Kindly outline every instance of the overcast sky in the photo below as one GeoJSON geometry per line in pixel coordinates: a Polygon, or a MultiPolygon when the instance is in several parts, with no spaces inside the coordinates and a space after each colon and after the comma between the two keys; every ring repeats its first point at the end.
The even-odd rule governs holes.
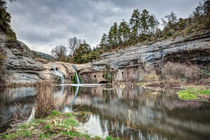
{"type": "Polygon", "coordinates": [[[23,41],[25,43],[33,50],[44,52],[50,54],[53,47],[60,44],[67,45],[67,38],[75,36],[79,38],[84,39],[93,47],[100,43],[100,39],[103,33],[107,33],[110,27],[115,21],[120,22],[124,19],[128,22],[134,9],[138,8],[141,12],[142,9],[147,9],[159,19],[163,17],[173,11],[177,14],[178,17],[188,17],[199,3],[199,0],[17,0],[13,3],[8,3],[8,10],[12,16],[12,27],[16,33],[19,40],[23,41]]]}

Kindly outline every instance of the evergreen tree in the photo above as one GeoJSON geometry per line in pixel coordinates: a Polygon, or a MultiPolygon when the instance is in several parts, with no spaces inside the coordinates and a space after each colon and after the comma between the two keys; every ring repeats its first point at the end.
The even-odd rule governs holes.
{"type": "Polygon", "coordinates": [[[118,38],[118,27],[116,21],[114,24],[110,29],[108,37],[108,41],[110,46],[114,48],[117,47],[118,43],[119,43],[118,38]]]}
{"type": "Polygon", "coordinates": [[[114,45],[114,47],[118,47],[117,46],[119,42],[118,37],[118,26],[116,22],[115,22],[113,26],[113,37],[114,41],[113,39],[114,45]]]}
{"type": "Polygon", "coordinates": [[[129,39],[130,33],[130,29],[128,24],[126,24],[128,23],[123,20],[120,24],[119,27],[119,32],[118,30],[119,34],[118,32],[120,40],[122,43],[126,43],[129,39]]]}
{"type": "Polygon", "coordinates": [[[205,27],[208,29],[210,29],[210,0],[206,0],[204,3],[204,7],[203,5],[204,9],[204,14],[206,18],[204,19],[205,21],[205,27]]]}
{"type": "Polygon", "coordinates": [[[101,49],[105,51],[109,50],[108,45],[108,36],[104,33],[102,36],[101,41],[99,45],[101,49]]]}
{"type": "Polygon", "coordinates": [[[113,38],[113,26],[111,26],[108,34],[108,43],[110,47],[113,46],[114,43],[113,42],[114,38],[113,40],[114,36],[113,38]]]}
{"type": "Polygon", "coordinates": [[[140,25],[140,13],[138,9],[135,9],[132,14],[130,21],[131,29],[131,40],[134,40],[134,44],[135,43],[139,33],[138,31],[139,31],[141,26],[140,25]]]}
{"type": "Polygon", "coordinates": [[[210,17],[210,0],[206,0],[204,3],[204,7],[203,5],[204,9],[204,13],[209,19],[210,17]]]}
{"type": "Polygon", "coordinates": [[[145,8],[142,12],[140,19],[140,24],[143,30],[142,32],[145,33],[147,33],[149,28],[149,20],[150,16],[148,11],[147,11],[145,8]]]}
{"type": "Polygon", "coordinates": [[[154,32],[159,23],[157,19],[156,20],[155,16],[151,15],[151,17],[150,15],[148,21],[151,33],[154,34],[154,32]]]}
{"type": "Polygon", "coordinates": [[[11,19],[11,15],[7,12],[6,2],[4,0],[0,0],[0,31],[1,31],[6,34],[9,38],[17,40],[16,39],[16,35],[13,31],[10,26],[11,19]]]}

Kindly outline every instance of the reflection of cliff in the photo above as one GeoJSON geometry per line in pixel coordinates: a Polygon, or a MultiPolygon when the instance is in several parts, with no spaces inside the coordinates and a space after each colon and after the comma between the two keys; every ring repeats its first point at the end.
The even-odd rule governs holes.
{"type": "Polygon", "coordinates": [[[1,98],[0,107],[0,132],[4,131],[5,128],[8,128],[12,118],[14,114],[18,112],[19,113],[26,118],[27,118],[30,116],[32,108],[33,107],[35,102],[34,97],[35,93],[36,95],[36,90],[37,89],[28,87],[29,88],[24,88],[6,89],[0,89],[0,100],[1,98]]]}
{"type": "MultiPolygon", "coordinates": [[[[107,94],[106,91],[94,92],[94,88],[90,89],[83,88],[80,92],[76,100],[74,108],[76,108],[81,105],[80,110],[88,111],[93,112],[93,114],[100,117],[100,121],[102,129],[107,129],[115,136],[126,137],[127,133],[135,133],[131,135],[135,138],[138,138],[146,132],[149,134],[144,136],[145,137],[152,136],[156,134],[160,138],[166,137],[171,139],[176,133],[176,138],[180,139],[181,138],[197,139],[198,137],[202,138],[210,135],[210,113],[203,110],[206,108],[198,107],[202,105],[202,104],[198,102],[190,102],[182,101],[173,96],[167,96],[160,94],[151,94],[150,95],[151,91],[144,91],[142,88],[138,87],[133,89],[126,89],[126,88],[122,90],[118,89],[114,91],[110,94],[107,94]],[[131,130],[127,130],[128,110],[132,111],[131,112],[131,123],[135,125],[137,131],[131,130]],[[194,109],[186,108],[190,106],[194,106],[194,109]],[[147,132],[149,131],[151,131],[151,134],[147,132]]],[[[70,94],[71,98],[72,99],[74,95],[70,94]]],[[[65,100],[69,103],[71,102],[65,100]]]]}

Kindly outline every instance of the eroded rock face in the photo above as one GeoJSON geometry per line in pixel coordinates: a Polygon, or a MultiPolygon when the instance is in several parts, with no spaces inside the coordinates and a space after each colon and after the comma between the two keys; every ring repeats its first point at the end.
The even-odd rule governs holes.
{"type": "Polygon", "coordinates": [[[139,65],[142,65],[143,63],[152,64],[161,62],[161,60],[170,60],[171,57],[175,58],[176,54],[178,59],[177,61],[181,61],[180,59],[182,59],[188,57],[192,59],[188,59],[188,61],[195,62],[208,63],[210,60],[210,31],[203,34],[191,37],[184,39],[180,39],[180,38],[173,40],[168,40],[156,43],[151,45],[141,46],[132,47],[124,49],[118,50],[117,52],[105,53],[100,56],[100,61],[98,61],[93,64],[96,68],[103,68],[104,65],[109,64],[112,68],[117,69],[123,67],[139,65]],[[200,52],[200,55],[194,55],[194,53],[189,53],[193,51],[196,52],[200,52]],[[186,51],[190,56],[183,55],[186,51]],[[178,54],[183,54],[181,55],[178,54]]]}
{"type": "Polygon", "coordinates": [[[108,65],[112,68],[117,71],[116,78],[115,80],[120,81],[126,80],[129,81],[133,80],[137,81],[142,77],[122,76],[125,75],[130,75],[131,72],[134,75],[141,75],[140,68],[147,72],[153,71],[154,69],[157,73],[165,63],[169,61],[172,62],[180,62],[178,63],[189,62],[195,64],[209,66],[210,62],[210,31],[205,32],[205,33],[186,38],[177,38],[173,40],[166,40],[149,45],[138,45],[135,47],[131,47],[119,50],[115,52],[108,52],[100,55],[100,60],[94,63],[93,64],[93,68],[97,70],[101,70],[105,68],[106,65],[108,65]],[[123,72],[122,70],[126,71],[128,72],[123,72]]]}
{"type": "MultiPolygon", "coordinates": [[[[5,35],[1,34],[0,35],[0,49],[2,53],[1,53],[4,57],[3,62],[1,67],[5,67],[3,73],[1,73],[1,78],[0,85],[3,86],[15,84],[25,84],[46,83],[50,83],[48,84],[55,82],[55,77],[53,71],[52,66],[55,66],[57,70],[61,71],[64,75],[66,82],[71,83],[71,78],[73,77],[74,71],[72,67],[72,64],[68,63],[60,62],[50,62],[38,59],[34,59],[32,51],[23,43],[19,41],[11,41],[6,39],[5,35]]],[[[89,63],[84,65],[77,65],[79,71],[83,69],[84,72],[84,70],[89,68],[90,67],[89,63]]]]}
{"type": "Polygon", "coordinates": [[[33,55],[28,47],[23,43],[19,41],[10,42],[9,45],[5,38],[2,36],[4,35],[0,35],[1,36],[0,38],[4,38],[4,39],[1,40],[0,46],[0,50],[2,51],[5,58],[3,64],[5,68],[4,71],[3,75],[2,75],[7,83],[34,83],[40,80],[39,72],[44,70],[44,68],[41,64],[41,63],[34,61],[33,56],[33,55]]]}
{"type": "MultiPolygon", "coordinates": [[[[166,40],[149,45],[138,45],[135,47],[131,47],[123,49],[118,50],[115,52],[108,52],[100,55],[100,60],[95,62],[81,65],[77,65],[78,71],[83,78],[85,83],[94,83],[105,82],[104,75],[104,69],[105,71],[108,64],[113,71],[114,69],[114,81],[130,81],[128,82],[144,81],[145,78],[153,80],[158,79],[155,74],[151,75],[144,75],[145,72],[154,73],[158,73],[158,69],[159,71],[167,61],[180,63],[187,62],[206,66],[210,69],[210,31],[205,32],[205,33],[186,38],[184,39],[180,37],[173,40],[166,40]]],[[[53,83],[55,79],[53,72],[52,65],[56,66],[57,70],[61,71],[64,75],[66,83],[71,83],[74,74],[74,70],[71,63],[57,62],[50,62],[39,59],[33,59],[33,54],[29,48],[23,43],[19,41],[15,42],[10,42],[9,46],[5,36],[0,34],[0,50],[5,56],[5,58],[2,67],[6,70],[0,75],[5,80],[3,84],[8,83],[20,83],[24,84],[45,83],[53,83]]]]}

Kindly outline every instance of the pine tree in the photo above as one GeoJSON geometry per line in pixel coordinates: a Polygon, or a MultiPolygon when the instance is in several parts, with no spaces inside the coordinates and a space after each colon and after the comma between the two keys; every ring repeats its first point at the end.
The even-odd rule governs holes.
{"type": "Polygon", "coordinates": [[[109,32],[108,39],[109,44],[112,48],[116,48],[119,42],[118,39],[118,27],[116,21],[113,26],[112,25],[109,32]]]}
{"type": "Polygon", "coordinates": [[[142,29],[142,33],[147,33],[149,28],[149,20],[150,16],[148,11],[147,11],[145,8],[142,12],[140,19],[140,24],[143,30],[142,29]]]}
{"type": "Polygon", "coordinates": [[[115,22],[113,26],[113,35],[114,39],[113,37],[114,41],[113,39],[114,43],[114,47],[118,47],[117,46],[119,42],[118,37],[118,26],[116,22],[115,22]]]}
{"type": "Polygon", "coordinates": [[[158,25],[159,23],[157,19],[154,17],[156,16],[150,15],[148,21],[151,33],[154,34],[155,29],[158,25]]]}
{"type": "Polygon", "coordinates": [[[16,35],[13,31],[10,26],[11,19],[11,15],[7,12],[6,2],[4,0],[0,0],[0,31],[4,32],[8,37],[12,39],[16,39],[16,35]]]}
{"type": "Polygon", "coordinates": [[[113,40],[114,36],[113,38],[113,26],[111,26],[108,34],[108,43],[111,49],[111,47],[112,47],[114,43],[113,42],[114,38],[113,40]]]}
{"type": "Polygon", "coordinates": [[[129,39],[130,35],[130,29],[128,24],[126,24],[128,23],[123,20],[120,24],[119,27],[119,31],[118,31],[120,36],[121,37],[119,37],[122,42],[122,43],[126,43],[129,39]]]}
{"type": "Polygon", "coordinates": [[[105,51],[109,50],[108,45],[108,36],[104,33],[102,36],[101,41],[99,45],[101,49],[105,51]]]}
{"type": "Polygon", "coordinates": [[[138,9],[135,9],[132,14],[130,21],[131,29],[131,40],[134,40],[134,43],[136,43],[136,39],[137,39],[139,33],[138,32],[140,29],[140,13],[138,9]]]}

